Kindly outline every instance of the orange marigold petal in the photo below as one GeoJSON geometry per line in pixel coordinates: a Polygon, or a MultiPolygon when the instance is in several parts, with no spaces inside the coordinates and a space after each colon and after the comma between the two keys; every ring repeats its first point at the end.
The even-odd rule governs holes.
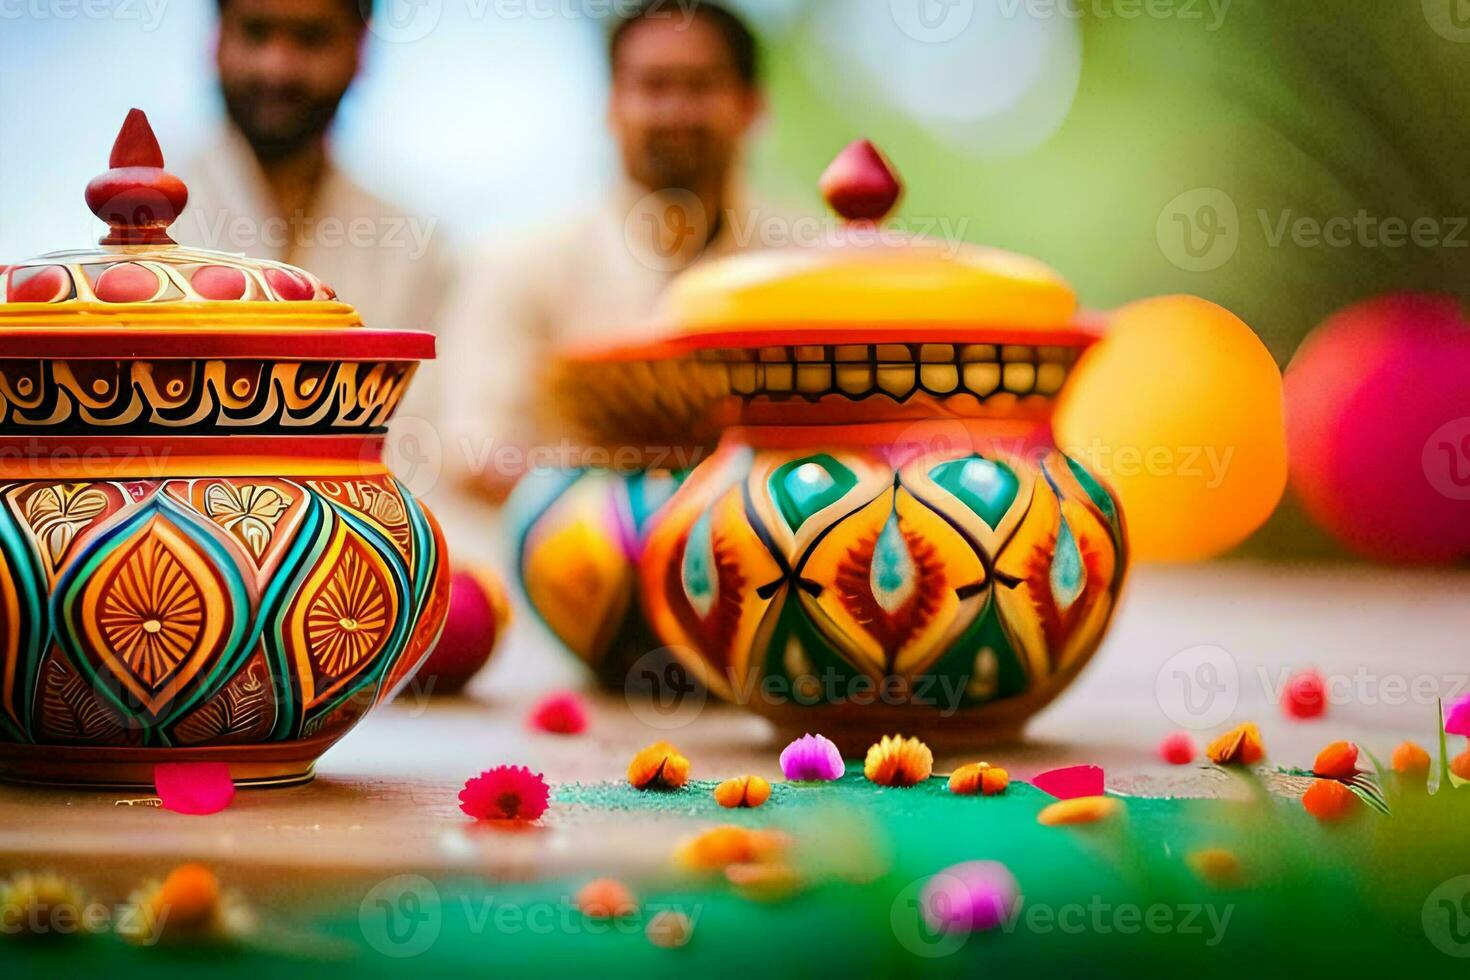
{"type": "Polygon", "coordinates": [[[1328,745],[1318,754],[1314,762],[1313,771],[1319,777],[1342,780],[1350,779],[1357,774],[1358,747],[1353,743],[1345,741],[1338,741],[1328,745]]]}
{"type": "Polygon", "coordinates": [[[775,831],[754,829],[731,825],[721,825],[680,842],[675,852],[675,861],[687,870],[704,872],[721,870],[733,864],[760,863],[777,859],[785,852],[788,842],[786,836],[775,831]]]}
{"type": "Polygon", "coordinates": [[[744,897],[758,901],[776,901],[786,898],[798,891],[802,884],[800,876],[785,862],[762,863],[731,864],[725,868],[725,877],[744,897]]]}
{"type": "Polygon", "coordinates": [[[1265,756],[1264,744],[1258,727],[1253,723],[1244,723],[1209,743],[1207,750],[1208,757],[1217,765],[1241,765],[1248,766],[1258,764],[1265,756]]]}
{"type": "Polygon", "coordinates": [[[690,770],[689,760],[681,754],[667,741],[659,741],[638,752],[630,762],[627,771],[628,782],[637,789],[657,788],[679,788],[687,783],[690,770]]]}
{"type": "Polygon", "coordinates": [[[1235,887],[1243,882],[1242,867],[1239,857],[1231,850],[1219,847],[1201,849],[1191,853],[1188,858],[1189,865],[1202,880],[1217,887],[1235,887]]]}
{"type": "Polygon", "coordinates": [[[770,784],[763,778],[756,776],[742,776],[725,780],[718,785],[713,792],[714,797],[721,806],[727,808],[750,807],[759,807],[767,801],[771,792],[770,784]]]}
{"type": "Polygon", "coordinates": [[[996,795],[1005,791],[1009,784],[1009,776],[1006,770],[992,766],[984,761],[965,765],[955,770],[950,777],[948,785],[950,792],[956,795],[996,795]]]}
{"type": "Polygon", "coordinates": [[[1315,779],[1302,798],[1302,803],[1307,812],[1321,821],[1327,822],[1340,820],[1352,814],[1360,802],[1355,794],[1344,784],[1334,779],[1315,779]]]}
{"type": "Polygon", "coordinates": [[[205,924],[214,917],[219,907],[221,892],[219,880],[212,870],[200,863],[187,863],[172,870],[164,880],[154,896],[153,909],[160,914],[166,911],[171,926],[185,929],[205,924]]]}
{"type": "Polygon", "coordinates": [[[1431,764],[1430,756],[1424,748],[1412,741],[1404,741],[1394,749],[1391,758],[1391,767],[1396,773],[1403,774],[1427,773],[1431,764]]]}
{"type": "Polygon", "coordinates": [[[636,915],[639,909],[637,901],[631,891],[619,880],[608,878],[600,878],[587,883],[576,895],[576,903],[582,914],[590,918],[617,918],[636,915]]]}
{"type": "Polygon", "coordinates": [[[1121,812],[1123,808],[1121,801],[1114,797],[1102,796],[1092,796],[1058,801],[1049,805],[1038,814],[1038,822],[1046,826],[1057,826],[1086,824],[1101,821],[1121,812]]]}
{"type": "Polygon", "coordinates": [[[1453,774],[1459,778],[1465,780],[1470,780],[1470,747],[1465,751],[1453,758],[1450,762],[1450,769],[1453,774]]]}
{"type": "Polygon", "coordinates": [[[865,760],[864,771],[866,778],[879,785],[895,787],[909,787],[928,779],[932,773],[933,757],[930,748],[917,738],[905,738],[901,735],[885,736],[869,748],[865,760]]]}

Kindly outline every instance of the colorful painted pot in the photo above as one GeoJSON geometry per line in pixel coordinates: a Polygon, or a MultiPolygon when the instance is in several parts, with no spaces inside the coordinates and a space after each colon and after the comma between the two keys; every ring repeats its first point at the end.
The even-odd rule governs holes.
{"type": "MultiPolygon", "coordinates": [[[[662,331],[647,342],[566,353],[558,395],[575,417],[608,445],[647,444],[667,434],[671,412],[654,407],[640,426],[627,394],[640,378],[683,379],[646,405],[678,405],[691,430],[720,432],[715,450],[644,526],[636,561],[644,615],[662,642],[713,692],[768,716],[787,732],[821,731],[855,752],[884,732],[902,731],[948,745],[1015,736],[1027,719],[1066,688],[1097,649],[1114,610],[1128,563],[1121,507],[1102,479],[1053,448],[1049,424],[1052,408],[1081,352],[1100,336],[1101,322],[1080,313],[1074,292],[1055,272],[1026,257],[952,243],[902,238],[878,225],[901,191],[887,160],[863,142],[848,149],[823,179],[828,200],[847,220],[821,249],[740,255],[691,270],[674,283],[663,304],[662,331]]],[[[581,595],[584,573],[570,564],[560,590],[581,595]]]]}
{"type": "Polygon", "coordinates": [[[681,476],[666,470],[546,469],[520,480],[507,505],[507,522],[514,551],[512,560],[528,602],[564,646],[589,666],[602,686],[616,690],[647,689],[659,683],[669,661],[659,653],[660,644],[644,617],[639,593],[637,567],[651,520],[677,489],[681,476]]]}
{"type": "Polygon", "coordinates": [[[288,266],[176,246],[165,231],[188,199],[182,183],[162,169],[163,157],[142,113],[134,110],[121,130],[108,172],[88,185],[87,203],[112,228],[99,248],[46,255],[0,273],[0,554],[0,778],[25,781],[94,784],[150,784],[155,763],[224,760],[240,783],[279,784],[309,780],[317,757],[408,680],[434,644],[444,621],[448,582],[443,538],[435,522],[381,463],[384,430],[420,361],[433,356],[433,338],[425,333],[364,329],[354,310],[310,274],[288,266]]]}

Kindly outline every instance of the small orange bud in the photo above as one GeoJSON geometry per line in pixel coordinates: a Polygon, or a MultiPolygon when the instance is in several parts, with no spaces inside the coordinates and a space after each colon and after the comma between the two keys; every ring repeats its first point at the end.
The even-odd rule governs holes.
{"type": "Polygon", "coordinates": [[[220,885],[216,876],[207,866],[197,863],[187,863],[176,868],[167,875],[153,898],[151,911],[161,918],[165,917],[171,929],[194,929],[204,927],[215,918],[220,906],[220,885]]]}
{"type": "Polygon", "coordinates": [[[628,766],[627,777],[630,784],[637,789],[665,788],[672,789],[682,787],[688,780],[690,768],[689,760],[678,752],[671,744],[665,741],[658,741],[636,754],[628,766]]]}
{"type": "Polygon", "coordinates": [[[932,773],[933,759],[932,753],[928,746],[916,738],[905,738],[900,735],[886,736],[869,748],[865,761],[864,772],[867,779],[879,785],[894,787],[910,787],[928,779],[932,773]]]}
{"type": "Polygon", "coordinates": [[[600,878],[587,883],[576,895],[576,904],[584,916],[597,919],[618,918],[636,915],[639,909],[637,901],[629,889],[619,880],[608,878],[600,878]]]}
{"type": "Polygon", "coordinates": [[[1201,849],[1191,853],[1188,858],[1189,865],[1202,880],[1217,887],[1234,887],[1240,885],[1243,879],[1240,859],[1234,852],[1224,848],[1215,847],[1201,849]]]}
{"type": "Polygon", "coordinates": [[[1302,803],[1307,812],[1321,821],[1328,822],[1344,819],[1355,811],[1359,801],[1356,795],[1344,784],[1334,779],[1319,779],[1315,779],[1302,798],[1302,803]]]}
{"type": "Polygon", "coordinates": [[[766,802],[771,792],[770,784],[764,779],[758,776],[741,776],[722,781],[715,789],[713,795],[717,802],[724,808],[758,807],[766,802]]]}
{"type": "Polygon", "coordinates": [[[1350,779],[1357,774],[1358,747],[1353,743],[1345,741],[1338,741],[1328,745],[1317,755],[1312,770],[1318,777],[1342,780],[1350,779]]]}
{"type": "Polygon", "coordinates": [[[1397,773],[1405,775],[1427,773],[1431,763],[1430,756],[1426,750],[1413,741],[1405,741],[1396,747],[1391,756],[1391,767],[1397,773]]]}
{"type": "Polygon", "coordinates": [[[1038,814],[1038,823],[1047,826],[1056,826],[1086,824],[1101,821],[1121,812],[1123,808],[1121,801],[1114,797],[1094,796],[1062,800],[1049,805],[1038,814]]]}
{"type": "Polygon", "coordinates": [[[1258,727],[1252,723],[1245,723],[1209,743],[1207,750],[1208,757],[1217,765],[1239,765],[1248,766],[1257,764],[1264,758],[1265,752],[1264,745],[1258,727]]]}
{"type": "Polygon", "coordinates": [[[992,766],[984,761],[963,766],[953,772],[948,783],[949,791],[956,795],[980,795],[991,796],[1005,792],[1009,784],[1009,777],[1006,770],[992,766]]]}
{"type": "Polygon", "coordinates": [[[1450,769],[1453,774],[1463,780],[1470,781],[1470,746],[1465,751],[1454,757],[1450,762],[1450,769]]]}

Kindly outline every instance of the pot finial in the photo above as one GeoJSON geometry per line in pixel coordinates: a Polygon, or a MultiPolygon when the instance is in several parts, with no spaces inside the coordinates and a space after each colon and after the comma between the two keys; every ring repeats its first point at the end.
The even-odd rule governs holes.
{"type": "Polygon", "coordinates": [[[188,190],[182,180],[163,169],[164,157],[144,112],[135,108],[130,110],[114,143],[109,162],[111,169],[96,177],[87,185],[85,198],[92,213],[109,225],[110,232],[100,240],[102,245],[138,245],[175,244],[166,230],[183,210],[188,200],[188,190]]]}
{"type": "Polygon", "coordinates": [[[870,140],[862,139],[849,144],[830,164],[819,180],[819,188],[829,206],[848,222],[877,222],[886,217],[896,205],[903,192],[903,186],[892,164],[870,140]]]}

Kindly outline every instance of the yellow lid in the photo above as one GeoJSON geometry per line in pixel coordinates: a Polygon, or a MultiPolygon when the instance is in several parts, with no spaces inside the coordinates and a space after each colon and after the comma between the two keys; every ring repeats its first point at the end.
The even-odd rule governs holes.
{"type": "Polygon", "coordinates": [[[1056,271],[1036,259],[995,249],[905,234],[879,224],[901,198],[902,186],[890,162],[866,139],[847,146],[823,175],[820,186],[826,200],[845,222],[822,247],[747,253],[719,260],[686,272],[668,288],[658,320],[678,335],[693,338],[718,334],[722,342],[739,344],[744,331],[754,343],[818,342],[837,331],[858,341],[870,330],[892,343],[941,333],[973,335],[973,340],[1066,345],[1088,337],[1074,320],[1078,313],[1076,293],[1056,271]]]}
{"type": "Polygon", "coordinates": [[[724,332],[737,328],[844,326],[870,328],[890,334],[908,327],[987,327],[1046,330],[1069,326],[1078,309],[1075,292],[1054,270],[1033,258],[989,248],[928,241],[905,244],[843,244],[817,249],[742,254],[686,272],[668,289],[660,318],[686,333],[724,332]]]}

